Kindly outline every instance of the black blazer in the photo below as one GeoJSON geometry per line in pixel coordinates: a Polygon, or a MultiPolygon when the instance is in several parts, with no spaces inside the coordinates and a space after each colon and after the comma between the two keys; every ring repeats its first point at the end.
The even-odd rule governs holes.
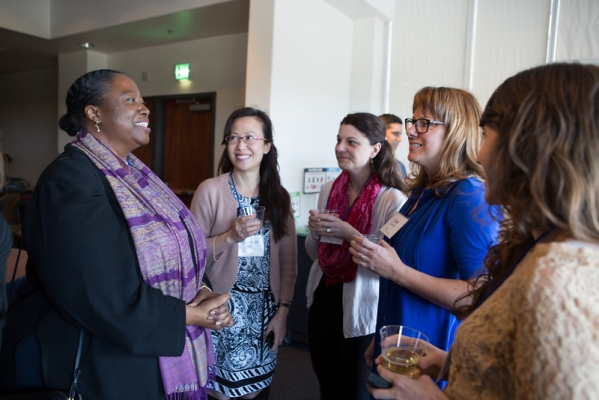
{"type": "MultiPolygon", "coordinates": [[[[23,295],[10,309],[5,342],[11,351],[23,337],[23,332],[35,332],[41,348],[43,381],[46,387],[67,390],[70,384],[80,328],[85,332],[79,387],[85,399],[165,399],[158,363],[158,356],[180,356],[184,347],[185,305],[183,301],[167,296],[145,283],[141,276],[132,238],[123,213],[106,178],[83,152],[68,144],[63,154],[47,167],[39,179],[24,218],[23,237],[28,254],[27,279],[23,295]]],[[[34,365],[35,359],[21,361],[34,365]]]]}

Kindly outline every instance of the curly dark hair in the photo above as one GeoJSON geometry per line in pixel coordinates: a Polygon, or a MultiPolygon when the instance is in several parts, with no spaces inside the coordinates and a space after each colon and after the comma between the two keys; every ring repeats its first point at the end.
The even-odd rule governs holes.
{"type": "MultiPolygon", "coordinates": [[[[279,172],[278,157],[278,153],[273,141],[273,126],[270,118],[265,112],[253,108],[247,107],[234,111],[229,117],[225,126],[223,140],[221,144],[226,145],[225,138],[231,134],[231,130],[234,120],[245,117],[254,117],[261,121],[265,139],[264,143],[271,143],[271,149],[263,156],[260,166],[259,201],[260,205],[266,207],[265,218],[269,221],[275,241],[278,241],[287,234],[289,228],[287,225],[287,219],[293,212],[291,206],[290,197],[287,191],[281,184],[279,172]]],[[[227,150],[225,146],[218,167],[219,173],[227,173],[232,171],[234,167],[228,156],[227,150]]]]}
{"type": "Polygon", "coordinates": [[[487,173],[499,197],[498,202],[504,206],[506,217],[501,223],[499,242],[490,249],[485,262],[486,274],[477,279],[472,290],[457,301],[472,298],[468,305],[456,308],[455,313],[462,318],[469,315],[477,306],[486,290],[506,277],[513,266],[535,239],[533,232],[539,233],[555,227],[578,240],[599,242],[599,91],[599,67],[574,63],[557,63],[538,67],[521,72],[502,83],[490,98],[480,120],[480,125],[489,127],[498,133],[487,173]]]}
{"type": "Polygon", "coordinates": [[[121,72],[108,69],[101,69],[88,72],[77,79],[70,87],[67,93],[66,100],[67,113],[60,118],[59,123],[59,127],[69,135],[74,136],[80,131],[85,128],[85,106],[89,105],[100,106],[103,102],[104,95],[111,90],[111,81],[116,74],[122,74],[121,72]]]}

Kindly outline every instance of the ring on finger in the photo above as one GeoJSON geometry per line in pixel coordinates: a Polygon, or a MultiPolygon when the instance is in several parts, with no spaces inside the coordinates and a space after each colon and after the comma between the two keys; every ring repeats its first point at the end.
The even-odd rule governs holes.
{"type": "Polygon", "coordinates": [[[328,233],[331,233],[332,231],[330,227],[326,229],[327,234],[328,233]]]}
{"type": "Polygon", "coordinates": [[[360,254],[361,261],[364,262],[365,261],[365,257],[364,254],[360,254]]]}

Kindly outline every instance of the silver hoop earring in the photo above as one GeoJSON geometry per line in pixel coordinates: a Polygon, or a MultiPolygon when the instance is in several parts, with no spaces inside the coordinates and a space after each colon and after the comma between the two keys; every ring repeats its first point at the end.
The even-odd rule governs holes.
{"type": "Polygon", "coordinates": [[[101,130],[100,129],[100,122],[98,121],[96,121],[95,126],[97,130],[98,134],[101,130]]]}

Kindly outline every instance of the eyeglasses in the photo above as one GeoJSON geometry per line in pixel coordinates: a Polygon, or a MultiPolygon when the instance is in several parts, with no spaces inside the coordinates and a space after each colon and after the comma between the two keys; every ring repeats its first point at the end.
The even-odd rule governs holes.
{"type": "Polygon", "coordinates": [[[242,136],[234,135],[229,135],[224,138],[224,139],[227,144],[238,144],[242,139],[245,144],[249,145],[256,144],[257,142],[266,140],[267,139],[251,135],[242,136]]]}
{"type": "Polygon", "coordinates": [[[414,124],[417,132],[422,134],[428,131],[430,125],[444,125],[444,122],[426,119],[424,118],[417,119],[405,118],[406,132],[414,124]]]}

